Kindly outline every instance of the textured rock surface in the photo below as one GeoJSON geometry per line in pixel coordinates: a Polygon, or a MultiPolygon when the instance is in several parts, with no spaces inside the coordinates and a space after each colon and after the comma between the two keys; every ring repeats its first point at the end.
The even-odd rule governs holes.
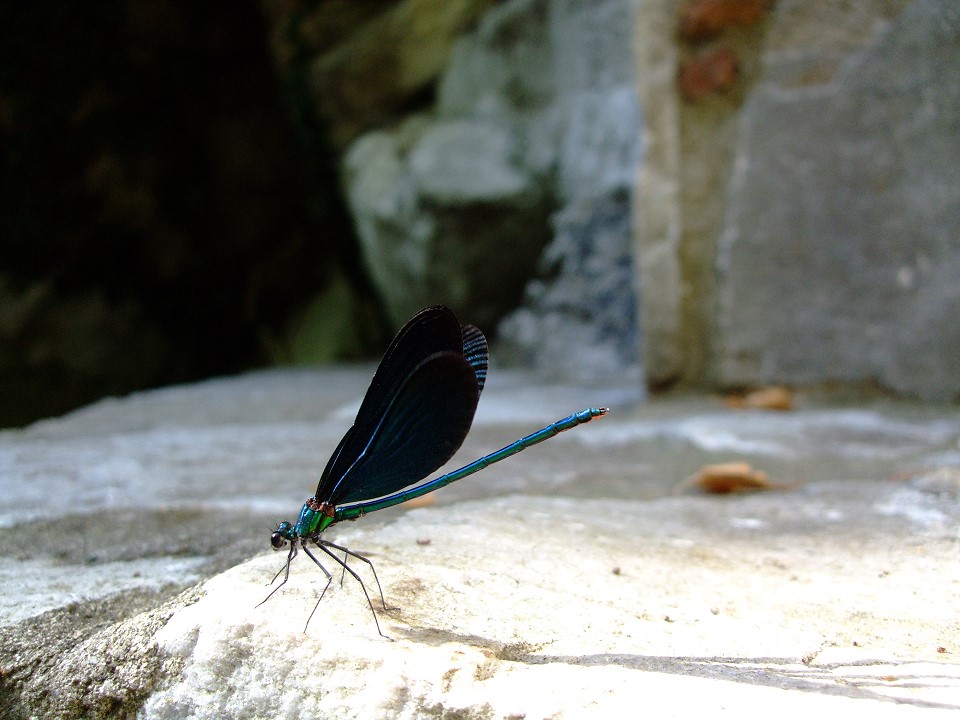
{"type": "Polygon", "coordinates": [[[603,377],[612,369],[636,368],[638,348],[630,252],[629,197],[639,152],[639,114],[632,82],[630,38],[632,1],[574,2],[555,0],[514,0],[495,7],[454,48],[449,66],[440,81],[435,108],[391,131],[367,134],[350,147],[344,165],[345,183],[369,268],[396,325],[425,301],[442,301],[467,308],[481,321],[498,319],[520,301],[523,284],[537,270],[537,260],[551,234],[550,219],[553,214],[553,241],[539,265],[539,279],[527,289],[525,309],[499,329],[512,349],[542,368],[564,375],[603,377]],[[585,341],[597,349],[594,354],[575,352],[585,341]],[[591,288],[583,278],[600,279],[600,288],[591,288]],[[561,351],[578,354],[574,362],[561,351]]]}
{"type": "MultiPolygon", "coordinates": [[[[825,2],[728,3],[711,1],[639,4],[636,38],[639,88],[649,140],[638,180],[636,224],[645,366],[649,382],[658,385],[678,381],[702,386],[832,382],[874,384],[916,397],[951,402],[960,390],[957,325],[960,303],[953,277],[958,276],[960,216],[951,198],[958,194],[960,87],[955,80],[960,48],[956,4],[934,0],[878,0],[849,4],[825,2]],[[724,58],[735,59],[739,77],[728,87],[685,86],[685,71],[724,58]]],[[[702,67],[708,81],[724,67],[702,67]]]]}
{"type": "Polygon", "coordinates": [[[544,372],[580,379],[609,377],[614,374],[642,376],[632,247],[631,198],[641,151],[642,122],[635,86],[632,46],[635,0],[608,0],[589,2],[562,0],[548,5],[556,100],[550,110],[556,130],[556,194],[559,209],[553,217],[553,239],[544,254],[537,279],[528,284],[523,307],[501,324],[499,331],[506,345],[544,372]]]}
{"type": "Polygon", "coordinates": [[[433,122],[415,116],[398,133],[376,132],[365,135],[351,147],[344,161],[345,185],[367,266],[393,324],[398,328],[421,307],[442,302],[458,309],[482,327],[490,327],[516,301],[546,239],[546,201],[539,188],[513,157],[515,139],[510,128],[502,123],[476,123],[464,120],[433,122]]]}
{"type": "MultiPolygon", "coordinates": [[[[334,148],[340,151],[363,132],[394,120],[418,102],[418,96],[433,85],[447,63],[451,49],[458,36],[473,24],[491,4],[493,0],[400,0],[389,4],[377,1],[370,10],[357,3],[361,8],[352,8],[339,2],[322,4],[315,8],[315,22],[335,26],[340,17],[349,18],[340,38],[328,48],[322,48],[311,67],[312,88],[319,116],[326,121],[334,148]]],[[[337,34],[325,32],[325,28],[313,31],[326,41],[337,34]]]]}
{"type": "Polygon", "coordinates": [[[457,459],[470,460],[584,404],[610,404],[613,413],[445,489],[431,508],[387,510],[335,528],[330,537],[372,557],[391,609],[377,614],[392,643],[380,638],[356,583],[333,584],[304,634],[304,624],[323,586],[321,573],[301,556],[285,589],[257,608],[283,558],[271,553],[243,562],[268,544],[268,528],[295,513],[357,407],[371,368],[255,374],[106,401],[66,417],[0,435],[0,487],[5,501],[0,518],[0,712],[4,717],[293,718],[445,715],[472,717],[606,716],[641,704],[656,716],[714,715],[722,709],[756,717],[774,715],[787,704],[798,713],[861,714],[884,718],[953,716],[960,707],[960,635],[951,598],[960,593],[957,548],[960,496],[960,418],[900,403],[836,410],[801,395],[795,413],[725,411],[713,400],[679,400],[636,407],[637,391],[532,384],[524,375],[493,372],[471,435],[457,459]],[[746,460],[780,482],[805,481],[790,491],[733,497],[671,495],[671,489],[705,462],[746,460]]]}
{"type": "Polygon", "coordinates": [[[848,54],[836,47],[820,47],[801,35],[832,26],[831,18],[804,13],[796,3],[779,3],[770,30],[764,77],[745,106],[720,251],[721,288],[719,375],[728,383],[762,382],[771,378],[789,382],[875,380],[898,391],[949,402],[960,395],[960,205],[960,83],[960,10],[953,1],[917,0],[866,39],[864,47],[848,54]]]}
{"type": "Polygon", "coordinates": [[[500,326],[500,351],[514,363],[539,368],[541,373],[584,381],[615,377],[643,384],[639,365],[627,362],[637,356],[637,327],[633,286],[633,264],[624,246],[624,238],[629,236],[630,203],[628,197],[612,195],[604,199],[570,206],[554,216],[555,237],[541,259],[540,268],[544,279],[533,280],[526,286],[524,307],[507,317],[500,326]]]}

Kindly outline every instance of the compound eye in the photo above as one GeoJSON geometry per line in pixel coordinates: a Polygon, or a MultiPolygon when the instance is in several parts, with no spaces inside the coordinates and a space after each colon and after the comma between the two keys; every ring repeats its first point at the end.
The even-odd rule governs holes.
{"type": "Polygon", "coordinates": [[[274,549],[279,549],[283,548],[286,544],[286,539],[280,532],[274,531],[271,536],[271,544],[274,549]]]}

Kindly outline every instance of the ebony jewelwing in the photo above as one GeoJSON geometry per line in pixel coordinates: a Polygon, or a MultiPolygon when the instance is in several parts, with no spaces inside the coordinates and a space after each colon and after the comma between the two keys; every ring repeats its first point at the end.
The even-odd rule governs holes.
{"type": "Polygon", "coordinates": [[[275,550],[290,545],[286,562],[271,583],[284,573],[283,581],[261,602],[265,602],[288,581],[290,566],[300,547],[323,572],[328,581],[306,623],[305,630],[332,581],[332,575],[309,549],[311,542],[358,581],[366,597],[380,635],[384,637],[365,583],[346,561],[349,556],[370,566],[386,611],[384,595],[371,560],[321,536],[330,526],[425,495],[558,434],[607,413],[608,408],[590,408],[573,414],[450,473],[410,488],[447,462],[460,447],[470,429],[487,373],[488,347],[482,331],[471,325],[461,325],[452,311],[440,305],[422,309],[404,325],[387,350],[371,382],[352,427],[345,434],[324,469],[315,494],[305,502],[296,523],[280,522],[272,533],[271,543],[275,550]],[[333,550],[343,553],[342,560],[333,550]]]}

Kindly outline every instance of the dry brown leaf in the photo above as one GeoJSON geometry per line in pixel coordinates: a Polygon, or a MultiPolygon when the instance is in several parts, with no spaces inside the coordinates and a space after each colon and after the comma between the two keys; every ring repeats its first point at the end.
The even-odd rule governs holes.
{"type": "Polygon", "coordinates": [[[730,395],[726,397],[725,404],[729,407],[739,409],[760,409],[788,411],[792,409],[795,393],[789,388],[781,386],[769,386],[751,391],[743,395],[730,395]]]}
{"type": "Polygon", "coordinates": [[[413,509],[421,507],[433,506],[436,502],[435,493],[431,492],[423,496],[412,499],[402,503],[401,506],[406,509],[413,509]]]}
{"type": "Polygon", "coordinates": [[[678,494],[689,487],[694,486],[705,492],[713,494],[725,494],[764,490],[785,490],[791,488],[794,484],[786,484],[771,482],[764,471],[753,469],[747,462],[731,462],[706,465],[682,482],[677,485],[674,494],[678,494]]]}

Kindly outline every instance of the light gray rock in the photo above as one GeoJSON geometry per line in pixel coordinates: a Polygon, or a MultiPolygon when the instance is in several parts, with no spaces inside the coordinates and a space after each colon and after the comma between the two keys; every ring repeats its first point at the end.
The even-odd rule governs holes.
{"type": "Polygon", "coordinates": [[[344,187],[361,242],[364,260],[393,323],[397,327],[423,305],[445,303],[489,328],[519,302],[525,281],[533,274],[539,256],[548,239],[552,189],[550,179],[555,163],[550,122],[523,95],[517,76],[532,77],[550,70],[526,61],[541,52],[542,30],[529,22],[528,2],[495,8],[479,22],[476,35],[498,44],[502,56],[470,35],[456,45],[446,77],[460,78],[456,81],[441,80],[436,111],[412,117],[393,130],[366,134],[348,149],[343,162],[344,187]],[[518,31],[530,34],[498,36],[497,17],[512,17],[518,31]],[[477,51],[484,61],[498,58],[488,75],[477,65],[477,51]],[[514,53],[510,47],[529,48],[514,53]]]}
{"type": "Polygon", "coordinates": [[[510,351],[555,376],[603,378],[612,371],[637,376],[637,331],[620,332],[618,328],[637,325],[630,274],[630,194],[640,153],[639,110],[631,78],[630,40],[633,0],[586,2],[559,0],[513,0],[494,7],[454,48],[449,66],[439,84],[435,110],[392,131],[368,134],[351,147],[344,162],[345,186],[368,268],[394,323],[399,326],[419,305],[443,301],[484,322],[497,321],[520,303],[523,286],[535,273],[538,277],[527,288],[525,306],[498,329],[510,351]],[[587,277],[601,284],[590,288],[582,272],[589,265],[587,277]],[[540,256],[552,234],[552,247],[540,256]]]}
{"type": "Polygon", "coordinates": [[[501,322],[498,333],[509,356],[531,363],[547,374],[581,379],[609,377],[611,373],[641,378],[635,282],[631,252],[632,188],[641,153],[640,110],[633,79],[631,41],[635,3],[631,0],[606,0],[599,2],[556,0],[545,5],[551,39],[554,100],[549,109],[556,138],[555,150],[557,210],[553,218],[554,237],[542,257],[538,277],[526,287],[524,306],[501,322]]]}
{"type": "Polygon", "coordinates": [[[450,63],[439,83],[437,94],[437,112],[445,116],[500,117],[524,114],[550,105],[556,92],[556,75],[554,71],[554,56],[549,23],[551,0],[511,0],[497,5],[489,10],[479,22],[475,30],[459,39],[452,52],[450,63]]]}
{"type": "MultiPolygon", "coordinates": [[[[323,574],[304,557],[296,558],[288,585],[260,606],[284,555],[262,551],[276,520],[293,518],[358,405],[373,368],[261,373],[104,401],[71,415],[0,435],[0,557],[0,667],[3,671],[2,715],[13,718],[288,718],[459,715],[471,717],[612,716],[639,705],[666,717],[734,711],[749,717],[768,717],[788,705],[805,714],[870,713],[873,718],[952,717],[960,706],[960,635],[950,598],[960,583],[956,554],[959,518],[960,419],[954,414],[897,403],[838,409],[801,396],[795,413],[727,411],[708,398],[638,404],[636,389],[538,385],[522,373],[492,372],[470,437],[453,464],[473,459],[579,407],[608,403],[611,414],[444,489],[431,507],[390,509],[331,529],[329,537],[371,557],[391,609],[377,612],[388,641],[380,637],[358,584],[333,582],[305,633],[303,629],[324,585],[323,574]],[[705,462],[748,461],[791,490],[740,496],[671,495],[671,490],[705,462]]],[[[372,576],[357,563],[369,590],[377,592],[372,576]]]]}
{"type": "MultiPolygon", "coordinates": [[[[634,15],[638,0],[553,0],[550,6],[550,21],[557,99],[555,109],[562,127],[558,161],[559,195],[567,203],[602,198],[612,194],[631,193],[641,155],[642,118],[636,92],[632,46],[634,15]]],[[[625,246],[629,247],[629,237],[624,237],[625,246]]]]}
{"type": "Polygon", "coordinates": [[[539,185],[515,159],[517,143],[513,128],[507,124],[462,119],[435,122],[425,117],[414,117],[396,132],[369,133],[352,145],[343,162],[343,174],[348,201],[356,223],[365,262],[394,325],[399,327],[421,307],[439,303],[450,305],[482,327],[492,327],[506,309],[516,302],[547,238],[545,198],[539,185]]]}
{"type": "Polygon", "coordinates": [[[488,121],[465,120],[434,123],[424,130],[409,153],[410,170],[418,192],[424,202],[451,205],[459,205],[478,202],[499,203],[514,203],[530,191],[532,180],[527,172],[516,166],[515,132],[507,124],[488,121]]]}
{"type": "Polygon", "coordinates": [[[555,238],[541,259],[540,272],[545,277],[561,278],[559,282],[533,281],[526,287],[524,307],[508,316],[500,325],[498,350],[512,362],[539,368],[539,373],[585,381],[616,377],[643,386],[638,361],[639,338],[636,318],[633,268],[630,255],[622,240],[629,235],[629,199],[623,195],[569,206],[554,218],[555,238]]]}
{"type": "MultiPolygon", "coordinates": [[[[862,23],[867,42],[859,50],[851,37],[845,47],[836,33],[815,34],[816,27],[837,26],[829,17],[805,16],[800,3],[778,3],[772,17],[764,75],[744,107],[719,256],[720,289],[718,378],[724,383],[875,381],[896,391],[943,402],[956,401],[960,390],[960,168],[960,8],[951,1],[916,0],[887,24],[862,23]]],[[[856,26],[845,16],[844,27],[856,26]]]]}
{"type": "MultiPolygon", "coordinates": [[[[392,643],[380,638],[357,586],[334,586],[304,634],[303,623],[325,583],[317,569],[301,562],[285,590],[257,609],[264,583],[275,571],[275,558],[252,560],[204,583],[202,599],[176,613],[154,637],[160,656],[172,657],[184,668],[174,680],[148,697],[141,714],[145,718],[215,717],[418,716],[440,712],[492,717],[611,716],[641,704],[678,716],[727,709],[759,717],[759,709],[788,702],[793,710],[833,712],[865,708],[881,717],[912,717],[922,710],[909,702],[940,702],[945,718],[960,686],[960,667],[936,663],[934,651],[918,647],[920,657],[903,657],[906,649],[941,637],[933,627],[950,622],[950,612],[935,592],[948,590],[951,581],[927,570],[915,578],[929,584],[919,600],[897,578],[914,553],[887,541],[864,553],[833,552],[829,569],[820,562],[827,537],[795,539],[790,550],[769,541],[771,508],[761,501],[727,504],[710,525],[742,535],[734,547],[717,547],[712,529],[676,536],[668,523],[637,523],[637,508],[631,504],[514,497],[438,510],[418,510],[376,533],[350,529],[349,542],[374,555],[392,609],[379,614],[392,643]],[[846,624],[850,606],[867,615],[884,616],[871,637],[846,624]],[[908,606],[931,624],[907,644],[894,635],[909,619],[908,606]],[[857,677],[862,689],[831,697],[821,691],[857,677]],[[731,573],[750,581],[733,585],[725,580],[731,573]],[[883,702],[887,697],[908,703],[903,708],[883,702]],[[909,680],[881,680],[888,675],[910,675],[909,680]]],[[[663,509],[680,510],[680,501],[667,501],[663,509]]]]}

